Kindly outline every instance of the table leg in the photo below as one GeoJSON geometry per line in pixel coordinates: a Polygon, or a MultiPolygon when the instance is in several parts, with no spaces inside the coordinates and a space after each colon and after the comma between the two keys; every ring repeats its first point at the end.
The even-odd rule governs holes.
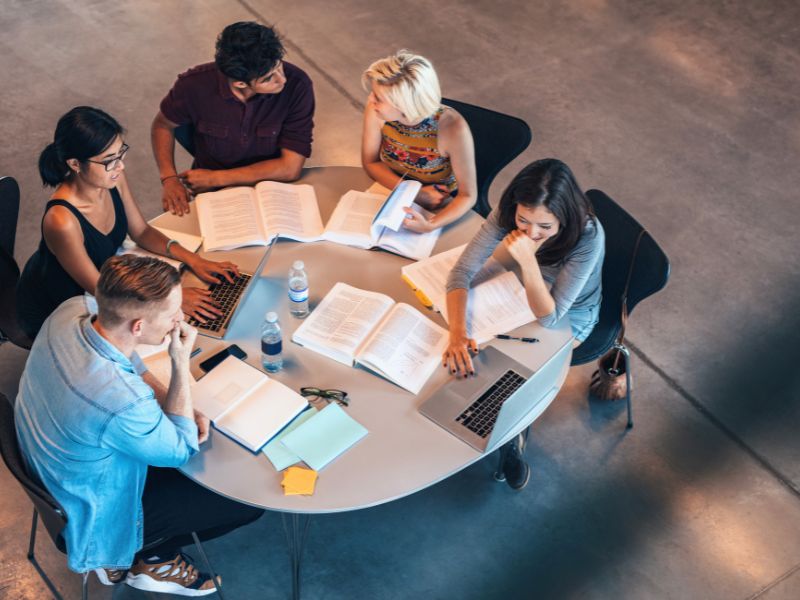
{"type": "Polygon", "coordinates": [[[292,596],[293,600],[300,600],[300,575],[302,555],[306,538],[311,520],[311,515],[301,515],[297,513],[282,513],[282,520],[284,531],[289,549],[292,577],[292,596]]]}

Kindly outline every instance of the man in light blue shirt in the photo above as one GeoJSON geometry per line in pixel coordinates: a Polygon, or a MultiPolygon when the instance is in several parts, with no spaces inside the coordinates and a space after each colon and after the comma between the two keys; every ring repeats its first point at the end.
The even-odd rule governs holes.
{"type": "Polygon", "coordinates": [[[103,266],[96,290],[98,316],[89,315],[82,297],[67,300],[47,319],[34,343],[23,374],[14,412],[20,446],[30,473],[39,479],[65,510],[68,520],[64,533],[70,569],[79,572],[95,571],[102,582],[110,585],[123,580],[140,589],[194,596],[215,592],[212,579],[195,568],[179,548],[189,542],[193,530],[203,539],[215,537],[258,518],[262,511],[227,500],[199,486],[175,470],[198,451],[198,444],[208,437],[208,420],[193,409],[189,388],[189,358],[197,332],[182,321],[180,280],[176,270],[160,260],[127,255],[110,258],[103,266]],[[167,390],[146,373],[134,350],[137,344],[158,344],[170,337],[171,379],[167,390]],[[164,540],[141,557],[136,552],[157,540],[164,540]]]}

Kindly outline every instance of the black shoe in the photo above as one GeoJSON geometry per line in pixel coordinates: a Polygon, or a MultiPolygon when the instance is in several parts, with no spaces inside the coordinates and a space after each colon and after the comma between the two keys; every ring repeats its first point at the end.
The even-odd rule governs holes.
{"type": "Polygon", "coordinates": [[[523,458],[524,442],[524,438],[521,433],[517,438],[507,444],[504,449],[505,454],[502,466],[502,470],[506,482],[513,490],[522,490],[527,484],[530,477],[530,467],[523,458]]]}

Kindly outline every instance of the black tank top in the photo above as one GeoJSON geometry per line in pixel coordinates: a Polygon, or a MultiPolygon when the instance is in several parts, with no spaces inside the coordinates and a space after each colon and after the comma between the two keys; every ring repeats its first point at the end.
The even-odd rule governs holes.
{"type": "MultiPolygon", "coordinates": [[[[56,257],[47,246],[43,234],[38,249],[27,262],[19,281],[17,289],[18,317],[21,327],[31,338],[35,337],[44,321],[60,304],[69,298],[83,294],[84,290],[63,268],[56,257]]],[[[116,254],[127,234],[128,224],[121,197],[117,189],[113,187],[110,191],[113,204],[115,217],[113,228],[108,234],[104,234],[94,227],[77,208],[65,200],[55,199],[48,202],[42,219],[53,206],[62,206],[70,210],[79,222],[84,239],[84,246],[90,259],[98,270],[108,258],[116,254]]]]}

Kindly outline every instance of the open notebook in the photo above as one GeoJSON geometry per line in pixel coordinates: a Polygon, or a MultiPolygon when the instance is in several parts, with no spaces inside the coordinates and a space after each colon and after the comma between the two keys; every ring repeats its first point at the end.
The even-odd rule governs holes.
{"type": "Polygon", "coordinates": [[[309,405],[307,401],[299,394],[278,381],[269,378],[266,374],[231,355],[190,388],[195,408],[207,416],[218,430],[253,452],[257,452],[290,421],[309,405]]]}

